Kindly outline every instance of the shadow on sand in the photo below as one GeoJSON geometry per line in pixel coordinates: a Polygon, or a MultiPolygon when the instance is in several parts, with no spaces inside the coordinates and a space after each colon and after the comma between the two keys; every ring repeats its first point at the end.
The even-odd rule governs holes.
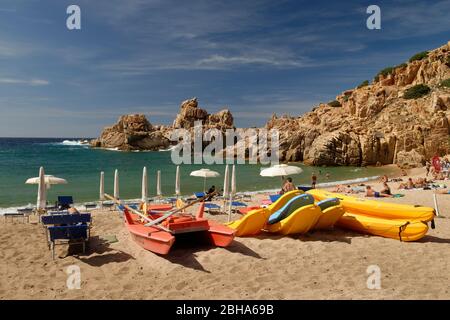
{"type": "Polygon", "coordinates": [[[82,262],[92,266],[101,266],[109,263],[113,263],[124,262],[134,258],[134,257],[120,250],[114,249],[109,247],[110,243],[102,239],[98,236],[94,236],[90,238],[88,246],[86,248],[86,253],[81,253],[81,245],[74,245],[69,247],[68,255],[71,255],[73,250],[75,256],[82,262]]]}
{"type": "MultiPolygon", "coordinates": [[[[168,255],[161,257],[171,262],[182,266],[188,268],[209,273],[197,259],[197,253],[210,250],[216,247],[208,243],[208,241],[201,235],[190,234],[188,235],[178,235],[176,241],[168,255]]],[[[229,246],[223,249],[234,253],[238,253],[255,258],[262,259],[260,255],[251,249],[239,242],[235,239],[229,246]]]]}
{"type": "Polygon", "coordinates": [[[441,238],[429,235],[426,235],[425,237],[415,242],[424,243],[437,243],[450,244],[450,239],[441,238]]]}
{"type": "Polygon", "coordinates": [[[261,234],[254,236],[254,238],[261,239],[277,240],[283,238],[288,237],[302,241],[311,241],[334,242],[344,242],[350,244],[353,237],[360,236],[365,236],[360,234],[342,230],[335,228],[337,229],[325,230],[309,231],[308,233],[304,234],[280,235],[266,232],[262,232],[261,234]]]}

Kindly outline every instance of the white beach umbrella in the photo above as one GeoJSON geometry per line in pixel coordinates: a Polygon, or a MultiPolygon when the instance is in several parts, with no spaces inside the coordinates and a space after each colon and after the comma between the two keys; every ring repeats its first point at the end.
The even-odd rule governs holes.
{"type": "Polygon", "coordinates": [[[157,191],[157,196],[161,196],[162,195],[161,186],[161,173],[159,169],[157,172],[157,187],[156,185],[157,191]]]}
{"type": "Polygon", "coordinates": [[[100,180],[99,197],[100,201],[104,201],[105,200],[104,183],[104,173],[103,170],[100,174],[100,180]]]}
{"type": "Polygon", "coordinates": [[[141,200],[144,204],[147,203],[148,197],[148,185],[147,168],[145,167],[143,168],[142,179],[142,195],[141,200]]]}
{"type": "Polygon", "coordinates": [[[219,177],[220,175],[218,172],[203,168],[202,169],[190,172],[190,176],[201,177],[205,178],[204,179],[204,192],[206,192],[206,179],[208,178],[215,177],[219,177]]]}
{"type": "Polygon", "coordinates": [[[45,209],[46,207],[46,190],[45,177],[44,168],[42,167],[40,167],[39,176],[38,190],[37,201],[37,209],[45,209]]]}
{"type": "Polygon", "coordinates": [[[227,198],[229,195],[229,165],[227,164],[225,168],[224,179],[223,196],[225,198],[227,198]]]}
{"type": "Polygon", "coordinates": [[[232,166],[231,183],[231,194],[233,197],[236,193],[236,178],[235,169],[235,165],[232,166]]]}
{"type": "Polygon", "coordinates": [[[114,198],[119,199],[119,173],[117,169],[115,169],[114,178],[114,198]]]}
{"type": "Polygon", "coordinates": [[[273,177],[280,176],[282,177],[290,175],[299,174],[304,171],[302,169],[296,166],[291,166],[284,164],[278,164],[280,165],[275,165],[271,167],[261,170],[260,175],[264,177],[273,177]]]}
{"type": "Polygon", "coordinates": [[[179,166],[176,167],[176,171],[175,188],[175,192],[176,196],[180,196],[181,195],[180,180],[180,170],[179,166]]]}
{"type": "MultiPolygon", "coordinates": [[[[44,182],[47,189],[50,188],[50,185],[63,184],[67,184],[67,182],[65,179],[56,177],[52,175],[44,175],[44,182]]],[[[26,180],[25,184],[39,184],[40,182],[40,177],[34,177],[26,180]]]]}

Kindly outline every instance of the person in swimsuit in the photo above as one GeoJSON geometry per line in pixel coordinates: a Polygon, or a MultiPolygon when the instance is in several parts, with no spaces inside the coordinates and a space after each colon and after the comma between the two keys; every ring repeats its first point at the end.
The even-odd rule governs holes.
{"type": "Polygon", "coordinates": [[[287,192],[292,191],[297,189],[293,183],[292,182],[292,178],[288,177],[284,183],[281,190],[280,194],[283,194],[287,192]]]}
{"type": "Polygon", "coordinates": [[[380,192],[380,195],[386,197],[391,197],[392,195],[391,190],[387,183],[386,182],[383,184],[383,188],[380,192]]]}
{"type": "Polygon", "coordinates": [[[315,189],[317,181],[317,177],[313,171],[311,178],[311,185],[312,189],[315,189]]]}

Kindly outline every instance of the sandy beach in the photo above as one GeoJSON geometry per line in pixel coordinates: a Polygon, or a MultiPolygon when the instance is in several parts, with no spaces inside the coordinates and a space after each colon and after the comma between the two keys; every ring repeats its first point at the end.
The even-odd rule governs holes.
{"type": "MultiPolygon", "coordinates": [[[[239,238],[228,248],[217,248],[191,242],[177,243],[169,255],[164,257],[144,250],[132,241],[117,212],[112,210],[94,210],[91,240],[86,254],[80,254],[80,247],[57,246],[57,258],[53,260],[47,247],[44,230],[41,225],[27,224],[17,221],[0,223],[0,299],[7,299],[450,299],[450,277],[450,223],[448,216],[450,197],[446,195],[438,195],[441,216],[436,219],[436,229],[418,242],[406,243],[391,239],[359,234],[341,229],[310,233],[306,235],[283,237],[263,234],[257,237],[239,238]],[[367,267],[375,264],[381,269],[381,290],[367,289],[367,267]],[[74,265],[81,269],[81,289],[67,289],[68,268],[74,265]],[[118,241],[114,243],[108,243],[109,236],[116,236],[118,241]]],[[[379,199],[383,201],[433,206],[432,191],[414,190],[409,191],[401,190],[406,196],[396,199],[379,199]]],[[[226,220],[226,215],[207,216],[213,219],[226,220]]],[[[411,171],[414,176],[423,175],[424,169],[411,171]]],[[[256,195],[253,200],[257,202],[266,195],[256,195]]],[[[375,189],[380,187],[374,182],[375,189]]]]}

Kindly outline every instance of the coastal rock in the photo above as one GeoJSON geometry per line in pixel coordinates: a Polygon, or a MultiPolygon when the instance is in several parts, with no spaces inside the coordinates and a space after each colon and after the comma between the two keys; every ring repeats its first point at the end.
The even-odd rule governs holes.
{"type": "Polygon", "coordinates": [[[449,51],[446,45],[430,52],[426,58],[396,67],[386,76],[381,75],[369,85],[345,91],[335,98],[342,107],[338,108],[322,103],[309,112],[300,117],[278,117],[274,114],[266,124],[266,129],[277,129],[280,134],[280,149],[281,161],[303,161],[307,164],[316,165],[357,165],[396,164],[402,167],[421,166],[426,159],[437,153],[443,154],[449,151],[450,90],[439,85],[441,81],[450,77],[450,68],[445,64],[449,51]],[[403,98],[405,91],[417,84],[427,84],[431,89],[431,93],[420,98],[407,100],[403,98]]]}
{"type": "Polygon", "coordinates": [[[112,126],[104,128],[99,138],[92,140],[90,144],[92,147],[111,148],[125,151],[136,150],[157,150],[169,147],[169,141],[160,130],[157,131],[151,124],[143,114],[122,115],[116,124],[112,126]]]}
{"type": "Polygon", "coordinates": [[[231,113],[227,108],[213,114],[209,114],[205,109],[199,108],[197,98],[192,98],[182,102],[180,106],[180,111],[173,123],[173,126],[156,125],[152,125],[143,114],[133,114],[121,116],[116,124],[112,126],[104,128],[99,138],[90,141],[91,147],[107,148],[111,148],[124,151],[137,150],[158,150],[167,148],[174,143],[170,139],[174,129],[188,129],[192,134],[195,121],[202,121],[204,129],[215,128],[223,131],[227,129],[233,128],[233,117],[231,113]]]}
{"type": "Polygon", "coordinates": [[[194,127],[194,121],[205,121],[208,117],[208,112],[205,110],[198,107],[198,103],[197,98],[192,98],[182,102],[180,107],[180,111],[173,123],[173,128],[178,129],[178,128],[189,129],[194,127]]]}
{"type": "Polygon", "coordinates": [[[193,98],[184,101],[181,103],[180,110],[173,124],[173,128],[176,129],[182,128],[185,129],[190,129],[194,127],[195,121],[202,121],[203,126],[209,128],[226,129],[233,128],[233,117],[230,111],[227,109],[222,110],[214,114],[209,114],[206,110],[199,107],[197,98],[193,98]]]}
{"type": "MultiPolygon", "coordinates": [[[[388,69],[390,71],[376,77],[372,83],[347,90],[336,97],[335,101],[317,104],[311,111],[301,116],[273,115],[266,123],[264,129],[276,129],[279,133],[279,149],[280,161],[303,161],[307,164],[316,165],[349,165],[356,166],[396,164],[402,167],[419,166],[436,153],[445,154],[450,152],[449,134],[450,106],[450,89],[439,84],[444,80],[450,78],[450,68],[447,63],[450,52],[450,48],[446,45],[428,52],[426,57],[388,69]],[[403,94],[417,84],[426,84],[432,92],[422,97],[413,99],[405,99],[403,94]]],[[[117,148],[121,150],[152,150],[169,147],[170,143],[169,138],[174,129],[188,129],[192,134],[195,121],[202,121],[203,129],[216,128],[222,131],[234,128],[234,119],[228,108],[212,114],[199,107],[197,98],[191,98],[181,103],[179,112],[171,126],[157,126],[150,124],[143,115],[123,115],[115,126],[105,128],[99,138],[91,141],[91,145],[96,147],[117,148]]],[[[247,129],[241,128],[236,131],[243,133],[258,129],[247,129]]],[[[236,145],[228,149],[238,150],[236,145]]],[[[245,148],[246,157],[250,151],[245,148]]]]}

